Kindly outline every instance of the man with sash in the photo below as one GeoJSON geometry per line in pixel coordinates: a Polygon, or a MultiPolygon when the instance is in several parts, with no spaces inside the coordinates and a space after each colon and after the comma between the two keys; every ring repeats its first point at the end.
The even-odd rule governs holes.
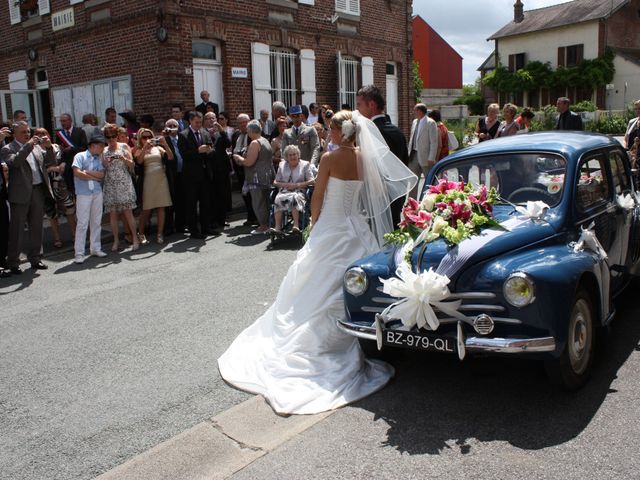
{"type": "MultiPolygon", "coordinates": [[[[60,115],[60,121],[61,129],[56,132],[56,143],[61,146],[61,161],[67,165],[71,165],[76,154],[87,149],[87,140],[86,135],[83,129],[73,125],[73,121],[72,116],[68,113],[64,113],[60,115]]],[[[65,169],[64,177],[69,191],[75,194],[75,190],[73,172],[71,168],[65,169]]]]}

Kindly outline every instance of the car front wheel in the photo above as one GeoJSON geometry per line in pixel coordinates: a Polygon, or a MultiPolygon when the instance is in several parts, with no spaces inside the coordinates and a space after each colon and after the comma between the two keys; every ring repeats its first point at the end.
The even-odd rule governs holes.
{"type": "Polygon", "coordinates": [[[560,358],[545,362],[545,367],[550,380],[555,384],[567,390],[575,390],[581,387],[586,381],[590,373],[593,362],[595,346],[595,330],[594,321],[595,317],[592,303],[586,291],[580,290],[576,296],[569,320],[567,341],[560,358]]]}

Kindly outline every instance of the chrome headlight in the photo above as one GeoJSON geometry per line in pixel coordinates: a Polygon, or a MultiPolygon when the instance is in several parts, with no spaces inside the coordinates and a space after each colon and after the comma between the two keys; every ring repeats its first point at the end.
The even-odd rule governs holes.
{"type": "Polygon", "coordinates": [[[344,285],[348,293],[354,296],[358,296],[363,294],[367,290],[368,286],[368,278],[364,270],[358,267],[353,267],[346,271],[344,278],[344,285]]]}
{"type": "Polygon", "coordinates": [[[503,293],[506,300],[512,305],[519,308],[523,307],[532,303],[535,301],[535,285],[532,279],[526,274],[522,272],[515,272],[509,276],[503,285],[503,293]]]}

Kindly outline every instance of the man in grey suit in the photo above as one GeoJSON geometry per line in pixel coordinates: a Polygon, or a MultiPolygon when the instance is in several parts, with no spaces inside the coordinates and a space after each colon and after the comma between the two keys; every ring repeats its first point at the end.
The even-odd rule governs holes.
{"type": "Polygon", "coordinates": [[[317,166],[320,159],[320,145],[317,132],[314,127],[304,124],[304,116],[300,105],[295,105],[290,108],[289,114],[293,122],[293,126],[283,132],[283,139],[281,143],[282,158],[285,158],[284,153],[285,148],[289,145],[297,145],[300,151],[300,159],[308,161],[317,166]]]}
{"type": "Polygon", "coordinates": [[[46,172],[48,167],[56,164],[54,151],[50,139],[46,138],[42,140],[38,137],[31,137],[29,127],[26,122],[18,122],[14,127],[14,141],[3,147],[0,153],[0,161],[8,165],[10,179],[8,193],[11,217],[9,227],[9,238],[7,264],[12,274],[20,274],[19,258],[25,222],[28,222],[29,234],[28,259],[33,269],[45,269],[49,268],[42,262],[43,217],[46,198],[53,199],[49,178],[46,172]]]}
{"type": "MultiPolygon", "coordinates": [[[[420,175],[424,173],[425,179],[431,167],[435,164],[438,151],[438,131],[436,122],[427,115],[427,106],[421,103],[417,103],[414,108],[415,119],[412,124],[408,148],[409,158],[409,167],[420,179],[420,175]]],[[[411,197],[416,198],[419,181],[410,193],[411,197]]]]}

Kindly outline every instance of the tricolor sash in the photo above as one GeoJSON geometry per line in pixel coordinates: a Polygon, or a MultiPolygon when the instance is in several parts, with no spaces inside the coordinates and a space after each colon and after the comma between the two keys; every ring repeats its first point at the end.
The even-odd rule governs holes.
{"type": "Polygon", "coordinates": [[[65,130],[60,130],[56,132],[56,135],[60,141],[61,141],[65,148],[76,148],[65,130]]]}

